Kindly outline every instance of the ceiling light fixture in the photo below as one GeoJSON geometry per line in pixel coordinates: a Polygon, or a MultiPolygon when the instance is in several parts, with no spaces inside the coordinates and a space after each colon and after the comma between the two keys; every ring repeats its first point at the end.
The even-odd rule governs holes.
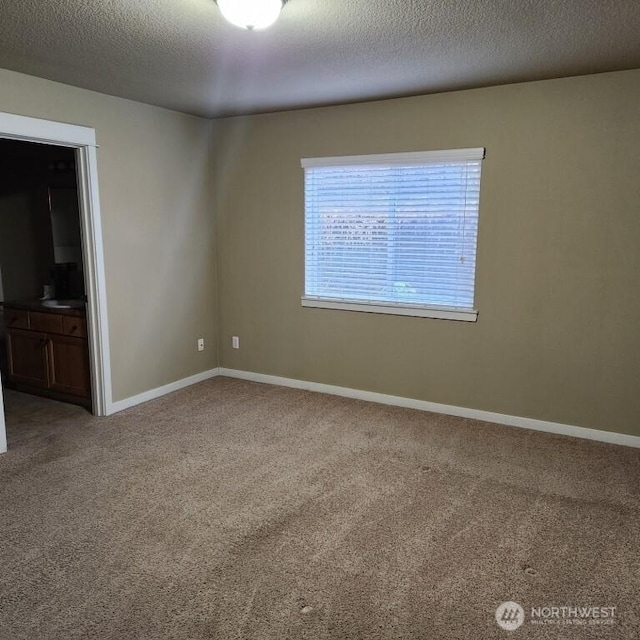
{"type": "Polygon", "coordinates": [[[285,0],[215,0],[223,16],[231,23],[239,27],[250,30],[257,29],[265,29],[272,25],[277,20],[285,0]]]}

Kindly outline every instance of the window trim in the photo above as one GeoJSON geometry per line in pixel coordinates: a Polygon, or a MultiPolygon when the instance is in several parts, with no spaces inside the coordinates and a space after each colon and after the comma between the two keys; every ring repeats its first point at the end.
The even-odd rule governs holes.
{"type": "Polygon", "coordinates": [[[325,157],[301,158],[302,169],[307,168],[350,165],[359,166],[383,164],[409,166],[427,163],[483,160],[485,156],[485,147],[472,148],[410,152],[364,155],[325,157]]]}
{"type": "Polygon", "coordinates": [[[473,322],[477,322],[478,311],[474,309],[459,309],[448,307],[443,307],[379,302],[374,304],[355,301],[305,296],[301,296],[301,307],[328,309],[402,316],[473,322]]]}
{"type": "MultiPolygon", "coordinates": [[[[473,322],[477,322],[478,310],[473,308],[390,302],[366,302],[345,298],[338,298],[306,295],[306,293],[301,296],[301,306],[306,307],[372,313],[473,322]]],[[[308,158],[301,158],[302,169],[337,166],[355,166],[391,165],[410,166],[441,162],[483,161],[487,152],[484,147],[413,152],[308,158]]],[[[305,239],[306,237],[306,221],[305,223],[305,239]]]]}

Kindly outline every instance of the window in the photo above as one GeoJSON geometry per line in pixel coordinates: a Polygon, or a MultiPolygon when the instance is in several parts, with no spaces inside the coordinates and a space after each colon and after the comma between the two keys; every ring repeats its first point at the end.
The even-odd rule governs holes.
{"type": "Polygon", "coordinates": [[[305,292],[301,302],[304,306],[474,321],[477,316],[474,306],[475,271],[481,166],[484,148],[328,158],[310,158],[301,160],[305,175],[305,292]]]}

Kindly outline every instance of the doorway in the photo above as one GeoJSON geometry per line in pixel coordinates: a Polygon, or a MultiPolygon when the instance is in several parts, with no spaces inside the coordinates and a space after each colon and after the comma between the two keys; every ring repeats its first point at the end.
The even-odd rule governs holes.
{"type": "MultiPolygon", "coordinates": [[[[4,139],[0,139],[0,371],[5,387],[21,392],[79,405],[91,410],[91,391],[85,309],[85,288],[74,150],[63,146],[4,139]]],[[[5,401],[14,395],[5,393],[5,401]]]]}
{"type": "MultiPolygon", "coordinates": [[[[90,128],[4,113],[0,113],[0,139],[29,142],[44,145],[53,145],[66,148],[72,154],[77,188],[77,200],[79,205],[81,242],[83,247],[82,270],[86,287],[86,330],[89,353],[89,370],[91,386],[91,404],[94,415],[107,415],[113,411],[110,368],[105,277],[97,176],[97,162],[95,130],[90,128]]],[[[7,448],[3,398],[0,384],[0,453],[7,448]]]]}

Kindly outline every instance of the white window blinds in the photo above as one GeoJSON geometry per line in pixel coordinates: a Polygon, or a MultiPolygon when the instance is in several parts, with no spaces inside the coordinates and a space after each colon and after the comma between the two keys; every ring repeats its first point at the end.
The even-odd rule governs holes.
{"type": "Polygon", "coordinates": [[[484,148],[402,154],[302,159],[305,175],[305,294],[303,302],[323,301],[410,308],[437,308],[465,311],[473,311],[481,162],[484,155],[484,148]]]}

